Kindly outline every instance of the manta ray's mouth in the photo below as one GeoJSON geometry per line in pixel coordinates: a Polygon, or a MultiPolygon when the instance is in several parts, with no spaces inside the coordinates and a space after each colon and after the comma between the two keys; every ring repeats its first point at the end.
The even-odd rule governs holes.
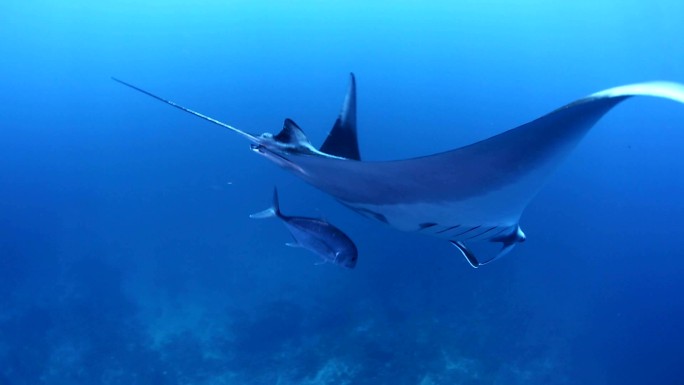
{"type": "Polygon", "coordinates": [[[280,155],[269,149],[265,146],[261,144],[250,144],[251,150],[270,159],[279,163],[282,162],[289,162],[287,159],[280,155]]]}
{"type": "Polygon", "coordinates": [[[292,170],[301,174],[307,174],[302,168],[283,156],[279,154],[265,146],[261,144],[251,144],[250,146],[251,150],[261,155],[277,164],[282,167],[288,169],[292,170]]]}

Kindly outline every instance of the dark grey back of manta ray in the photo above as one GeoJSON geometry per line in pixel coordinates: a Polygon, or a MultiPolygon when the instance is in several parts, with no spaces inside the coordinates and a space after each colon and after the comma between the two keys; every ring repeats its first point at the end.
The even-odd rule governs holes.
{"type": "Polygon", "coordinates": [[[287,120],[282,131],[276,136],[265,134],[257,137],[156,96],[129,84],[124,84],[183,110],[239,133],[253,142],[253,149],[358,212],[404,231],[414,231],[446,239],[452,242],[475,268],[509,252],[515,244],[524,240],[525,236],[518,224],[522,212],[547,178],[601,117],[619,103],[632,96],[650,96],[666,98],[684,103],[684,85],[667,82],[642,83],[612,88],[575,101],[535,120],[487,139],[456,149],[432,155],[403,160],[370,162],[360,160],[356,135],[356,89],[353,77],[340,117],[319,152],[313,148],[302,131],[294,122],[287,120]],[[501,250],[492,257],[480,259],[466,246],[469,241],[487,241],[501,244],[501,250]]]}

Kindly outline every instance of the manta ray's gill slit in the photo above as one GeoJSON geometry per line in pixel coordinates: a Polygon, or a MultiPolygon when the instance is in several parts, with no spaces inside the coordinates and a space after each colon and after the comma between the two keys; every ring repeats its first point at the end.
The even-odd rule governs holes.
{"type": "Polygon", "coordinates": [[[374,211],[366,208],[358,207],[352,205],[344,202],[340,201],[343,205],[362,215],[370,217],[386,224],[392,225],[383,214],[374,211]]]}
{"type": "Polygon", "coordinates": [[[473,227],[468,230],[465,231],[461,233],[454,235],[456,237],[463,235],[469,232],[477,229],[481,227],[482,227],[482,225],[478,225],[478,226],[473,227]]]}
{"type": "Polygon", "coordinates": [[[446,232],[457,228],[461,226],[460,224],[453,226],[445,228],[445,229],[435,232],[435,234],[441,234],[446,232]]]}
{"type": "Polygon", "coordinates": [[[419,224],[419,228],[418,231],[424,230],[438,225],[437,223],[429,222],[427,223],[423,223],[419,224]]]}
{"type": "Polygon", "coordinates": [[[511,228],[510,226],[505,226],[501,228],[501,230],[493,234],[490,234],[489,237],[490,239],[495,237],[507,230],[511,228]]]}
{"type": "Polygon", "coordinates": [[[483,232],[480,233],[476,235],[474,235],[466,239],[471,239],[475,238],[480,237],[497,228],[499,227],[497,226],[493,226],[483,232]]]}

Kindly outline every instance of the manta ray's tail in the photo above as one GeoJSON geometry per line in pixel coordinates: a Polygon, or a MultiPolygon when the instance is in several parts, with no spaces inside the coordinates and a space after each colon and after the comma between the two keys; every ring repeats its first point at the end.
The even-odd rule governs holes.
{"type": "Polygon", "coordinates": [[[349,159],[360,160],[360,154],[358,144],[356,122],[356,87],[355,76],[351,72],[349,86],[340,114],[336,120],[334,125],[320,149],[321,152],[349,159]]]}
{"type": "Polygon", "coordinates": [[[112,80],[132,89],[155,99],[178,109],[222,127],[234,132],[244,137],[253,142],[258,142],[258,138],[253,135],[239,129],[230,125],[208,116],[178,104],[170,100],[161,97],[139,87],[114,77],[111,77],[112,80]]]}

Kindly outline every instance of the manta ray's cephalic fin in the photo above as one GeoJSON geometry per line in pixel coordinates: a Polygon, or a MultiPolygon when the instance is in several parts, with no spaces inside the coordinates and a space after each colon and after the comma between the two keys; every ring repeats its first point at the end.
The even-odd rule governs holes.
{"type": "Polygon", "coordinates": [[[274,137],[275,140],[284,145],[288,145],[296,147],[299,146],[310,146],[310,142],[301,128],[292,120],[288,118],[289,119],[285,119],[282,130],[276,135],[274,137]]]}
{"type": "Polygon", "coordinates": [[[351,72],[349,86],[340,114],[336,120],[334,125],[320,149],[321,152],[332,155],[348,159],[356,160],[360,160],[360,154],[358,144],[356,119],[357,121],[356,106],[356,87],[355,76],[351,72]]]}

